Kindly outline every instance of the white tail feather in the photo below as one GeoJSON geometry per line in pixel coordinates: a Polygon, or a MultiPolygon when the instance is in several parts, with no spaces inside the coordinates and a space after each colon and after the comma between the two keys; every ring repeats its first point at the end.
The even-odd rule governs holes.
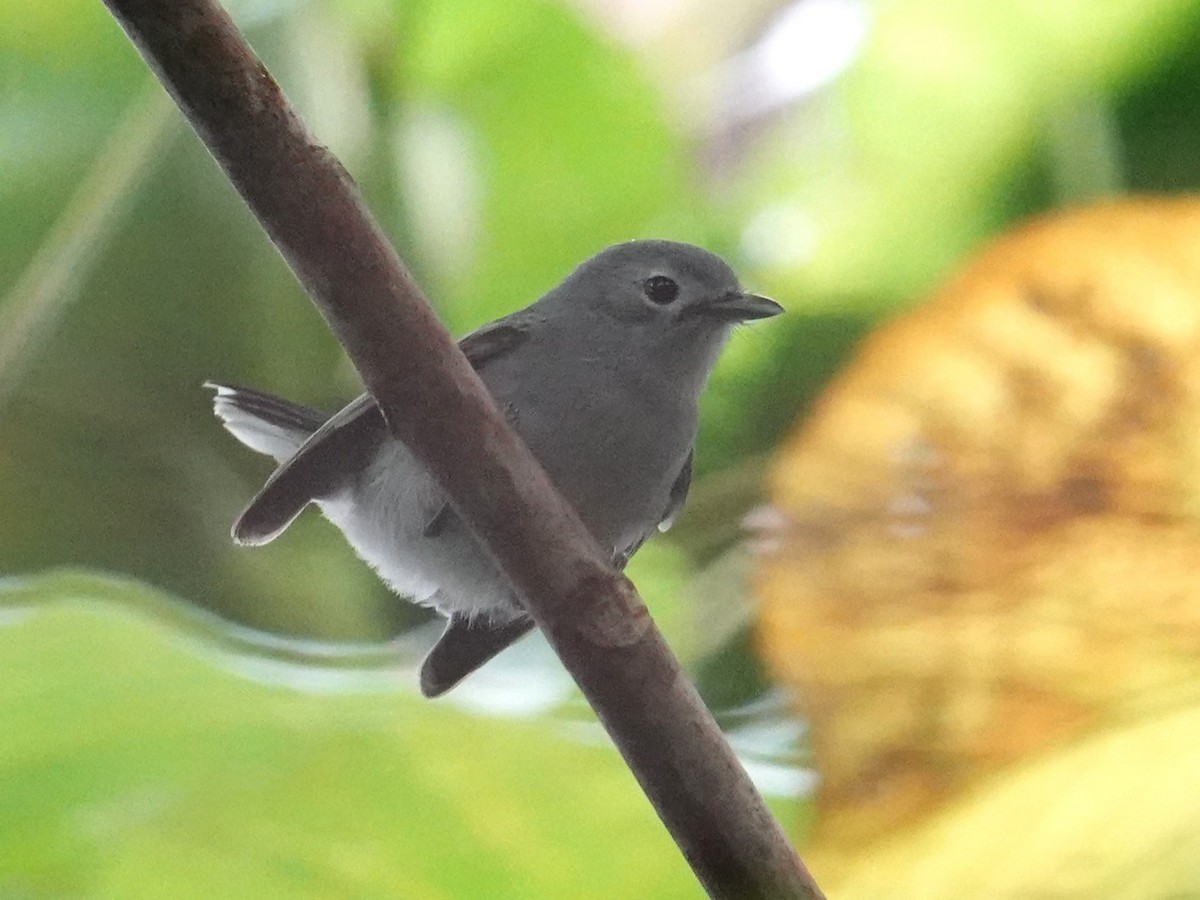
{"type": "Polygon", "coordinates": [[[228,431],[244,445],[255,451],[273,457],[279,464],[289,459],[309,436],[307,431],[268,421],[241,407],[238,402],[236,389],[215,385],[214,411],[228,431]]]}

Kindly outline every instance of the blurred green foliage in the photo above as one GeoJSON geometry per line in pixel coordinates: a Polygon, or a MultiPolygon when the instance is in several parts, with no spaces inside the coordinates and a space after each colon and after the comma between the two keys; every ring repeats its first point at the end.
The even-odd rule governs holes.
{"type": "Polygon", "coordinates": [[[388,686],[413,670],[395,669],[388,678],[309,673],[317,687],[303,693],[271,683],[269,667],[257,681],[225,668],[230,659],[190,640],[196,629],[165,632],[160,623],[174,602],[132,584],[65,573],[0,588],[0,604],[28,605],[21,618],[0,630],[0,705],[5,717],[0,746],[0,896],[157,898],[266,897],[694,897],[691,875],[616,753],[564,739],[551,724],[505,721],[466,714],[388,686]]]}
{"type": "MultiPolygon", "coordinates": [[[[882,6],[860,57],[843,79],[795,112],[757,123],[719,172],[703,163],[709,133],[687,127],[635,56],[561,3],[461,1],[453,3],[246,4],[237,9],[260,50],[315,129],[342,156],[453,328],[460,333],[529,301],[600,245],[635,236],[662,235],[702,242],[734,258],[750,283],[769,290],[793,309],[791,320],[748,331],[735,342],[707,400],[698,463],[703,476],[770,449],[873,320],[915,297],[1003,221],[1059,202],[1060,183],[1117,191],[1109,170],[1071,174],[1072,161],[1097,159],[1110,142],[1137,164],[1118,174],[1133,186],[1180,188],[1198,180],[1186,117],[1199,63],[1186,49],[1198,30],[1195,2],[1111,3],[1102,16],[1023,5],[905,3],[882,6]],[[812,232],[812,248],[793,258],[747,240],[765,222],[812,232]],[[1072,128],[1082,108],[1103,126],[1072,128]]],[[[15,338],[33,362],[8,373],[1,419],[5,475],[0,486],[0,571],[31,571],[55,563],[83,564],[134,574],[244,622],[288,632],[339,637],[391,634],[411,619],[320,523],[304,522],[279,545],[251,554],[229,547],[224,527],[266,472],[213,425],[199,383],[210,376],[256,384],[331,409],[357,391],[352,371],[239,201],[169,106],[142,113],[158,90],[104,8],[90,0],[44,5],[4,0],[9,28],[2,39],[0,284],[14,285],[90,170],[113,171],[97,149],[115,133],[113,155],[137,151],[124,205],[82,235],[87,250],[67,262],[79,284],[48,299],[50,328],[15,338]],[[154,116],[164,136],[139,148],[122,139],[139,114],[154,116]]]]}
{"type": "MultiPolygon", "coordinates": [[[[764,459],[870,327],[932,286],[988,236],[1026,214],[1126,190],[1179,191],[1200,185],[1200,1],[1116,0],[1107,3],[910,0],[862,4],[871,25],[848,70],[829,86],[747,121],[720,103],[720,76],[783,6],[756,2],[749,17],[697,0],[631,49],[578,9],[552,0],[334,0],[288,3],[246,0],[233,11],[314,130],[341,157],[446,319],[458,333],[531,301],[588,254],[613,241],[649,235],[696,241],[730,257],[749,285],[781,299],[791,315],[737,336],[705,401],[695,492],[672,544],[647,551],[632,570],[676,644],[692,650],[710,696],[734,703],[763,689],[745,639],[750,608],[732,580],[707,593],[694,567],[722,556],[755,498],[764,459]],[[725,641],[704,639],[716,619],[725,641]]],[[[63,564],[123,573],[235,620],[271,631],[333,639],[377,639],[400,633],[420,616],[388,594],[322,521],[307,515],[280,542],[250,553],[230,546],[228,524],[268,471],[217,427],[202,380],[244,381],[331,410],[359,389],[338,348],[232,190],[168,104],[99,0],[0,0],[0,411],[0,574],[37,573],[63,564]]],[[[157,632],[151,617],[122,618],[71,604],[0,632],[0,717],[17,724],[0,750],[0,801],[8,876],[90,896],[155,896],[134,870],[150,856],[170,856],[181,881],[224,892],[198,874],[204,854],[218,855],[249,880],[301,896],[352,890],[320,844],[336,825],[360,832],[363,873],[361,895],[461,896],[488,882],[510,896],[576,896],[585,876],[601,896],[672,895],[681,867],[655,827],[627,831],[602,816],[550,847],[550,836],[595,812],[586,795],[554,807],[555,782],[535,797],[521,790],[522,760],[565,754],[606,798],[619,777],[612,754],[544,746],[540,731],[426,709],[404,696],[317,698],[239,683],[157,632]],[[187,828],[167,833],[140,825],[107,862],[84,858],[62,830],[80,796],[102,806],[139,786],[142,766],[186,794],[187,828]],[[226,823],[217,777],[248,781],[285,757],[288,773],[279,784],[236,789],[226,823]],[[329,791],[294,815],[284,800],[313,764],[329,791]],[[419,781],[427,764],[461,785],[430,793],[419,781]],[[533,832],[489,833],[483,823],[527,817],[533,832]],[[487,742],[488,759],[455,754],[487,742]],[[271,846],[243,843],[260,827],[271,846]],[[212,759],[236,751],[227,774],[212,759]],[[412,866],[393,847],[413,843],[412,866]]],[[[73,599],[80,591],[51,579],[40,592],[73,599]]],[[[646,814],[623,786],[611,790],[639,816],[646,814]]]]}

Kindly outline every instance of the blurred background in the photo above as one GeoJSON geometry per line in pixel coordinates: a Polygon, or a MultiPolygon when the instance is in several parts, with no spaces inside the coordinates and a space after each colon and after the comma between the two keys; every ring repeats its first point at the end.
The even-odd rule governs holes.
{"type": "MultiPolygon", "coordinates": [[[[342,160],[449,326],[460,334],[536,299],[585,257],[612,242],[650,236],[697,242],[730,259],[748,286],[781,301],[790,314],[736,334],[705,399],[692,498],[674,530],[642,550],[629,572],[785,825],[839,896],[877,896],[865,871],[905,896],[1200,896],[1196,848],[1200,810],[1175,808],[1160,838],[1114,876],[1071,843],[1014,886],[988,877],[986,842],[956,846],[958,882],[937,866],[947,842],[928,829],[972,791],[1112,719],[1046,713],[1047,729],[982,763],[937,729],[911,728],[894,744],[877,722],[895,704],[888,673],[836,643],[811,649],[812,621],[783,612],[842,591],[789,583],[788,559],[870,573],[854,597],[883,597],[900,620],[910,615],[892,567],[811,554],[839,542],[857,507],[837,486],[860,483],[855,429],[821,466],[803,462],[815,439],[801,427],[833,379],[844,380],[817,408],[855,401],[852,361],[863,337],[920,304],[994,238],[1036,215],[1144,193],[1182,195],[1200,185],[1200,1],[988,2],[981,0],[759,0],[733,5],[706,0],[244,0],[229,8],[312,129],[342,160]],[[835,497],[798,496],[796,472],[822,481],[835,497]],[[833,750],[820,726],[849,708],[833,750]]],[[[360,391],[356,375],[283,264],[99,0],[0,0],[0,647],[0,897],[77,897],[695,897],[701,892],[593,718],[539,637],[523,642],[438,704],[418,699],[413,668],[438,629],[425,615],[391,596],[317,515],[305,515],[281,540],[254,552],[232,547],[228,527],[270,469],[218,427],[204,380],[250,384],[331,411],[360,391]]],[[[1140,235],[1121,314],[1157,316],[1158,268],[1199,274],[1162,250],[1194,225],[1194,212],[1152,207],[1072,232],[1085,274],[1123,256],[1125,230],[1140,235]]],[[[1119,558],[1147,541],[1138,521],[1178,522],[1167,630],[1193,627],[1195,486],[1181,475],[1169,500],[1146,501],[1127,536],[1063,550],[1076,561],[1119,558]]],[[[1168,394],[1166,461],[1193,461],[1198,382],[1181,376],[1168,394]]],[[[924,320],[908,318],[908,333],[874,354],[872,391],[889,393],[892,372],[922,364],[924,320]]],[[[882,498],[876,511],[894,539],[932,507],[976,495],[920,490],[882,498]]],[[[1179,277],[1155,338],[1183,353],[1194,333],[1194,281],[1179,277]]],[[[1020,477],[999,478],[981,508],[1007,510],[988,548],[1030,528],[1020,477]]],[[[933,469],[927,436],[877,448],[910,487],[933,469]]],[[[1197,641],[1171,660],[1155,709],[1185,710],[1197,641]]],[[[1051,368],[1075,351],[1018,322],[1009,346],[1039,345],[1027,368],[1051,368]]],[[[1029,805],[952,833],[1029,835],[1029,805]]],[[[991,741],[1029,708],[1011,700],[981,716],[994,724],[962,741],[991,741]]],[[[903,702],[941,718],[949,692],[924,680],[903,702]]],[[[931,582],[947,583],[945,546],[916,545],[931,582]]],[[[1046,415],[1065,431],[1090,422],[1067,403],[1046,415]]],[[[1031,680],[1016,693],[1043,709],[1055,687],[1031,680]]],[[[980,679],[966,644],[955,676],[980,679]]],[[[1029,249],[1030,272],[1062,270],[1029,249]]],[[[952,313],[970,325],[988,314],[978,305],[952,313]]],[[[1080,821],[1109,813],[1072,805],[1080,821]]],[[[1027,796],[1057,796],[1054,779],[1027,796]]],[[[1106,275],[1079,275],[1084,292],[1106,275]]]]}

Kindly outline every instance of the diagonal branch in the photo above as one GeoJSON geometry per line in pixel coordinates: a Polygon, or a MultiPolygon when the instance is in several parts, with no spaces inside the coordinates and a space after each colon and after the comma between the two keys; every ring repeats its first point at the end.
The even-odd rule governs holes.
{"type": "Polygon", "coordinates": [[[179,105],[305,287],[383,409],[392,433],[406,443],[440,481],[460,514],[486,544],[590,702],[707,891],[715,897],[820,897],[818,890],[663,640],[630,582],[610,567],[580,521],[558,494],[526,447],[508,428],[489,395],[371,217],[339,162],[312,138],[272,78],[214,0],[105,0],[106,4],[179,105]]]}

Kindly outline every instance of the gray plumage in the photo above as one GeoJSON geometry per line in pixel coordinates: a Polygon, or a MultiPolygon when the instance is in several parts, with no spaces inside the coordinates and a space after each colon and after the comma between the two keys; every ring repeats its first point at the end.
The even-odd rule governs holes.
{"type": "MultiPolygon", "coordinates": [[[[690,482],[700,394],[735,323],[781,313],[777,303],[742,292],[734,273],[721,259],[695,246],[663,241],[640,241],[612,246],[583,263],[566,280],[535,303],[465,337],[459,345],[513,425],[614,563],[621,566],[658,527],[667,528],[684,502],[690,482]]],[[[231,433],[252,449],[274,457],[281,464],[233,526],[236,541],[254,546],[275,539],[311,501],[341,530],[358,554],[397,592],[448,616],[448,628],[422,666],[421,687],[428,697],[441,694],[534,626],[501,574],[448,504],[443,491],[403,444],[390,437],[374,399],[365,394],[331,417],[252,389],[214,384],[216,412],[231,433]]]]}

